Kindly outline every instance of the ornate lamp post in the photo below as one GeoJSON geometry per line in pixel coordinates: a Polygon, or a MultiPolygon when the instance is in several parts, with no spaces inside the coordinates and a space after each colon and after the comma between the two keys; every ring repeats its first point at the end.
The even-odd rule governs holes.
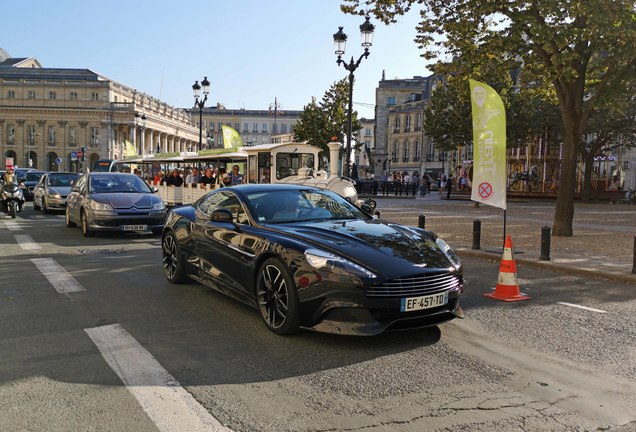
{"type": "Polygon", "coordinates": [[[352,55],[351,59],[349,63],[341,59],[345,52],[347,36],[343,31],[343,27],[339,27],[339,31],[333,35],[335,53],[337,56],[337,64],[343,66],[349,73],[349,78],[348,121],[347,139],[345,176],[349,177],[351,173],[350,161],[351,153],[352,123],[352,99],[353,93],[354,73],[360,64],[363,58],[367,58],[370,53],[368,48],[372,45],[374,25],[370,23],[369,16],[365,16],[365,22],[360,27],[361,37],[362,41],[361,45],[364,49],[363,53],[355,63],[352,55]]]}
{"type": "Polygon", "coordinates": [[[198,150],[201,151],[202,147],[202,129],[203,127],[202,122],[202,118],[203,108],[207,99],[209,93],[210,83],[207,79],[205,76],[200,85],[197,80],[192,87],[195,100],[195,104],[199,109],[200,118],[199,125],[199,139],[198,150]],[[205,98],[200,99],[200,94],[202,88],[204,97],[205,98]]]}
{"type": "Polygon", "coordinates": [[[135,119],[135,124],[140,130],[140,154],[143,156],[145,153],[145,133],[147,117],[146,118],[145,113],[140,114],[136,111],[134,115],[135,119]]]}

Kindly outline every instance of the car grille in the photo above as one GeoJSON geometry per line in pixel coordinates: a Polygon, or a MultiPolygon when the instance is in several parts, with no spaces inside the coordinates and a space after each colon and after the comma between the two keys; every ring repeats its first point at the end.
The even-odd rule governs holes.
{"type": "Polygon", "coordinates": [[[114,209],[119,215],[124,216],[145,216],[150,215],[151,207],[137,207],[133,206],[131,207],[115,207],[114,209]]]}
{"type": "Polygon", "coordinates": [[[386,281],[380,285],[371,286],[367,290],[365,294],[367,298],[398,298],[405,297],[420,296],[448,290],[459,289],[461,286],[461,278],[458,274],[446,273],[427,274],[408,277],[397,278],[392,280],[386,281]]]}

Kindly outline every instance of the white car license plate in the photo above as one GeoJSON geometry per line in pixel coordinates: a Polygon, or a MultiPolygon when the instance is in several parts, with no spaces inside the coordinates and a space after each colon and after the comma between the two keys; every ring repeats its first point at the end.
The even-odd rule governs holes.
{"type": "Polygon", "coordinates": [[[121,229],[123,230],[121,231],[147,231],[147,225],[123,225],[121,229]]]}
{"type": "Polygon", "coordinates": [[[402,297],[401,302],[400,311],[405,312],[426,309],[444,305],[448,303],[448,291],[445,292],[426,296],[403,298],[402,297]]]}

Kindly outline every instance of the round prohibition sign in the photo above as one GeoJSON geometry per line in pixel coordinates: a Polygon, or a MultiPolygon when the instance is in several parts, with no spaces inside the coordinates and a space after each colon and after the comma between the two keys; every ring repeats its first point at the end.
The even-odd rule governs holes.
{"type": "Polygon", "coordinates": [[[478,189],[479,196],[483,199],[486,199],[490,197],[493,193],[493,188],[491,184],[487,182],[482,182],[484,183],[479,184],[478,189]]]}

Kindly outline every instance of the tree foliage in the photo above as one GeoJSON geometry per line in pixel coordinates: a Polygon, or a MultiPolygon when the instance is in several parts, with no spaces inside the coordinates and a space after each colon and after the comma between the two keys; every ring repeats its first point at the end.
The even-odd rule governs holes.
{"type": "Polygon", "coordinates": [[[552,85],[558,101],[562,126],[563,160],[552,235],[571,236],[574,211],[574,194],[576,183],[577,160],[582,135],[586,131],[589,120],[600,107],[609,104],[626,90],[626,83],[636,75],[636,58],[632,49],[636,43],[636,13],[633,0],[431,0],[343,0],[342,11],[362,15],[369,13],[384,23],[396,23],[396,17],[409,12],[413,7],[419,9],[421,21],[417,27],[418,34],[415,41],[423,48],[423,56],[429,59],[454,57],[478,60],[493,57],[502,59],[521,58],[527,68],[541,68],[552,85]]]}
{"type": "MultiPolygon", "coordinates": [[[[294,140],[299,141],[306,141],[310,144],[320,148],[328,154],[329,150],[327,145],[335,136],[339,142],[345,143],[348,126],[347,121],[349,84],[347,78],[334,83],[325,93],[320,103],[316,102],[315,98],[304,108],[294,128],[294,140]]],[[[357,113],[355,110],[352,114],[352,134],[361,128],[360,123],[357,118],[357,113]]]]}

